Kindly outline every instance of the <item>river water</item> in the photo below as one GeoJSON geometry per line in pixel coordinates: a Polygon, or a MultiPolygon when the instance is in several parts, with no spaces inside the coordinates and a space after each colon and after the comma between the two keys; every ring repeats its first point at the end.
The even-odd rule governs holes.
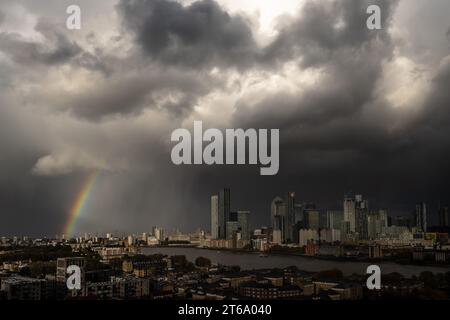
{"type": "MultiPolygon", "coordinates": [[[[282,255],[270,255],[267,257],[260,257],[258,253],[242,253],[227,251],[220,251],[195,248],[165,247],[159,248],[142,248],[142,254],[153,254],[160,253],[166,255],[185,255],[188,260],[193,262],[197,257],[202,256],[208,258],[214,263],[225,265],[239,265],[242,270],[246,270],[270,268],[283,268],[289,266],[296,266],[301,270],[314,272],[336,268],[340,269],[346,276],[354,273],[361,274],[366,274],[367,267],[370,263],[347,261],[337,261],[317,259],[306,257],[282,255]]],[[[442,267],[419,266],[411,265],[402,265],[390,262],[378,263],[383,274],[387,274],[393,272],[397,272],[407,277],[414,275],[418,275],[423,271],[430,271],[434,273],[444,273],[450,270],[450,268],[442,267]]]]}

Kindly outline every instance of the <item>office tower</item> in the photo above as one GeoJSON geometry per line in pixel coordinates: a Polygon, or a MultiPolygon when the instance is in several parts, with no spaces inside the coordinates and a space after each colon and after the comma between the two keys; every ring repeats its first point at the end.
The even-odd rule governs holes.
{"type": "Polygon", "coordinates": [[[341,223],[343,220],[343,212],[341,211],[327,211],[326,216],[326,227],[329,229],[339,229],[339,231],[341,227],[341,223]]]}
{"type": "Polygon", "coordinates": [[[237,213],[238,217],[237,217],[239,225],[241,232],[241,239],[244,240],[250,240],[249,218],[250,212],[251,211],[238,211],[237,213]]]}
{"type": "Polygon", "coordinates": [[[282,237],[281,230],[277,229],[279,230],[273,230],[272,235],[272,242],[276,244],[282,244],[282,237]]]}
{"type": "Polygon", "coordinates": [[[288,192],[287,196],[286,197],[286,206],[285,227],[285,241],[288,242],[292,242],[294,238],[293,233],[293,229],[295,218],[295,192],[288,192]]]}
{"type": "Polygon", "coordinates": [[[226,237],[226,224],[229,220],[230,212],[230,189],[226,188],[219,193],[219,217],[218,222],[219,220],[219,233],[218,238],[221,239],[225,239],[226,237]]]}
{"type": "Polygon", "coordinates": [[[154,227],[153,232],[153,234],[156,239],[160,241],[164,241],[166,236],[165,237],[165,232],[163,228],[154,227]]]}
{"type": "Polygon", "coordinates": [[[297,238],[297,235],[294,235],[294,227],[296,219],[296,215],[299,216],[299,210],[301,209],[301,205],[296,207],[295,200],[295,192],[289,192],[284,199],[277,197],[272,201],[271,206],[271,216],[272,230],[281,230],[281,238],[283,243],[288,243],[292,241],[297,238]]]}
{"type": "Polygon", "coordinates": [[[350,222],[345,220],[342,220],[341,223],[341,229],[340,227],[341,232],[341,236],[342,240],[347,240],[348,238],[347,234],[348,236],[351,233],[350,228],[350,222]]]}
{"type": "Polygon", "coordinates": [[[292,242],[298,244],[299,242],[299,231],[304,228],[305,228],[305,224],[304,221],[299,221],[295,223],[293,227],[293,238],[292,242]]]}
{"type": "Polygon", "coordinates": [[[340,230],[338,229],[321,229],[319,233],[319,238],[321,243],[333,243],[337,242],[341,240],[340,235],[340,230]]]}
{"type": "Polygon", "coordinates": [[[327,227],[327,212],[322,210],[320,210],[319,213],[319,228],[322,229],[326,229],[327,227]]]}
{"type": "Polygon", "coordinates": [[[344,198],[343,206],[344,216],[344,221],[350,222],[349,223],[349,232],[355,232],[355,226],[356,208],[356,204],[355,199],[354,197],[350,195],[346,195],[344,198]]]}
{"type": "Polygon", "coordinates": [[[439,226],[442,227],[450,227],[450,220],[449,211],[448,207],[440,207],[439,210],[439,226]]]}
{"type": "Polygon", "coordinates": [[[402,216],[396,216],[394,219],[393,225],[398,226],[406,227],[411,228],[411,220],[409,218],[402,216]]]}
{"type": "Polygon", "coordinates": [[[377,239],[381,234],[384,227],[385,229],[388,225],[388,220],[387,211],[385,210],[379,210],[375,212],[371,212],[367,217],[367,237],[372,240],[377,239]]]}
{"type": "Polygon", "coordinates": [[[426,203],[422,202],[416,205],[415,216],[415,224],[417,228],[423,232],[427,232],[427,208],[426,203]]]}
{"type": "Polygon", "coordinates": [[[212,239],[219,239],[219,196],[214,194],[211,198],[211,235],[212,239]]]}
{"type": "Polygon", "coordinates": [[[318,230],[320,227],[320,216],[319,211],[318,211],[314,209],[308,209],[304,211],[305,219],[305,227],[311,229],[318,230]]]}
{"type": "Polygon", "coordinates": [[[240,230],[239,222],[237,221],[227,221],[226,226],[226,239],[229,240],[233,240],[235,236],[240,230]]]}
{"type": "Polygon", "coordinates": [[[299,245],[303,247],[304,246],[305,246],[310,242],[316,243],[319,239],[319,234],[317,230],[313,229],[301,229],[299,232],[299,245]]]}
{"type": "Polygon", "coordinates": [[[303,204],[295,203],[294,208],[295,208],[294,211],[295,211],[294,224],[296,224],[304,220],[303,213],[303,204]]]}
{"type": "Polygon", "coordinates": [[[381,227],[387,227],[388,225],[388,214],[386,209],[380,209],[378,212],[379,218],[381,222],[381,227]]]}
{"type": "Polygon", "coordinates": [[[275,197],[272,202],[271,205],[271,219],[272,227],[273,231],[280,231],[281,238],[281,242],[284,242],[285,238],[284,239],[285,231],[284,233],[285,219],[285,215],[286,207],[285,203],[282,198],[278,197],[275,197]]]}
{"type": "Polygon", "coordinates": [[[227,222],[230,221],[238,221],[238,212],[233,212],[235,211],[231,212],[230,211],[229,216],[227,222]]]}
{"type": "Polygon", "coordinates": [[[368,232],[367,228],[368,218],[367,220],[368,214],[368,201],[363,199],[362,195],[356,195],[355,198],[355,231],[358,235],[360,240],[364,240],[368,239],[368,232]]]}
{"type": "Polygon", "coordinates": [[[377,226],[379,219],[379,217],[377,213],[370,213],[367,218],[368,220],[367,224],[368,234],[368,239],[372,240],[376,239],[378,235],[377,230],[377,226]]]}

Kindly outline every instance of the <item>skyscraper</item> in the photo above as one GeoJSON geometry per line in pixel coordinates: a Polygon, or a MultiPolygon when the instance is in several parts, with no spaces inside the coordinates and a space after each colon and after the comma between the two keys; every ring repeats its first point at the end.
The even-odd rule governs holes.
{"type": "Polygon", "coordinates": [[[215,195],[211,196],[211,235],[212,239],[218,239],[219,237],[219,199],[218,195],[215,195]]]}
{"type": "Polygon", "coordinates": [[[343,212],[341,211],[327,211],[326,221],[327,219],[326,227],[329,229],[341,229],[341,223],[343,220],[343,212]]]}
{"type": "Polygon", "coordinates": [[[294,224],[296,224],[303,221],[304,220],[303,211],[303,204],[297,203],[295,203],[295,211],[294,224]]]}
{"type": "Polygon", "coordinates": [[[317,230],[320,228],[320,214],[318,210],[312,209],[306,209],[305,212],[305,222],[306,228],[317,230]]]}
{"type": "Polygon", "coordinates": [[[297,237],[294,233],[294,227],[296,219],[296,216],[299,216],[299,211],[301,210],[301,206],[296,207],[295,202],[295,192],[288,192],[285,198],[283,199],[279,197],[274,198],[271,204],[271,221],[273,230],[278,234],[277,231],[280,230],[281,232],[281,239],[283,243],[293,242],[297,237]]]}
{"type": "Polygon", "coordinates": [[[450,222],[449,209],[448,207],[440,207],[439,210],[439,226],[442,227],[448,227],[450,226],[450,222]]]}
{"type": "Polygon", "coordinates": [[[363,199],[362,195],[356,195],[355,198],[355,232],[358,233],[359,240],[360,239],[364,240],[368,239],[368,215],[369,211],[368,201],[363,199]]]}
{"type": "Polygon", "coordinates": [[[238,221],[227,221],[226,226],[227,226],[226,231],[227,229],[226,238],[228,240],[233,240],[237,232],[239,232],[240,228],[239,223],[238,221]]]}
{"type": "Polygon", "coordinates": [[[219,213],[218,217],[219,227],[218,238],[223,239],[225,239],[227,234],[226,231],[226,224],[230,219],[230,189],[226,188],[220,192],[219,197],[219,213]]]}
{"type": "Polygon", "coordinates": [[[427,208],[426,203],[422,202],[416,205],[415,216],[415,224],[418,229],[424,232],[428,231],[427,230],[427,208]]]}
{"type": "Polygon", "coordinates": [[[285,230],[284,228],[285,234],[285,241],[288,242],[292,242],[295,237],[293,235],[295,219],[295,192],[288,192],[287,196],[286,197],[286,207],[285,226],[285,230]]]}
{"type": "Polygon", "coordinates": [[[250,240],[249,220],[250,211],[239,211],[237,212],[238,216],[238,221],[241,232],[241,239],[246,240],[250,240]]]}
{"type": "Polygon", "coordinates": [[[285,203],[282,198],[279,197],[275,197],[272,202],[271,205],[271,218],[272,228],[273,230],[277,235],[280,234],[281,242],[284,242],[285,238],[284,237],[285,233],[284,228],[285,230],[285,215],[286,207],[285,203]]]}
{"type": "Polygon", "coordinates": [[[367,217],[367,233],[368,239],[373,240],[378,238],[382,232],[384,228],[388,226],[387,211],[385,210],[377,210],[379,211],[369,213],[367,217]]]}
{"type": "Polygon", "coordinates": [[[344,198],[343,206],[344,216],[344,221],[348,222],[349,224],[349,232],[355,232],[355,226],[356,206],[355,199],[354,197],[350,195],[346,195],[344,198]]]}
{"type": "Polygon", "coordinates": [[[398,226],[402,226],[406,227],[411,228],[411,219],[408,217],[400,216],[396,216],[393,221],[393,225],[398,226]]]}

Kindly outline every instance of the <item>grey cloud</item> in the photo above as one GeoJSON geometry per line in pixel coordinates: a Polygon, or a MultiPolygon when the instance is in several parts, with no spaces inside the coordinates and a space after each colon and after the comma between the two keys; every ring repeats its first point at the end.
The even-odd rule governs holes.
{"type": "Polygon", "coordinates": [[[137,115],[144,109],[150,109],[157,110],[183,118],[189,115],[198,97],[208,93],[214,87],[220,85],[219,81],[211,77],[190,71],[183,71],[155,68],[143,69],[139,74],[125,75],[112,77],[105,79],[104,83],[97,86],[91,90],[66,95],[63,101],[58,100],[63,107],[74,115],[89,120],[100,120],[106,117],[137,115]]]}
{"type": "Polygon", "coordinates": [[[391,22],[392,17],[397,1],[380,0],[376,1],[364,1],[345,0],[328,2],[307,1],[298,16],[279,26],[279,35],[274,42],[264,49],[263,60],[284,62],[294,57],[301,58],[303,67],[315,66],[317,64],[322,64],[333,59],[334,52],[340,49],[350,48],[357,54],[359,49],[364,50],[364,45],[376,38],[383,42],[389,41],[388,27],[391,22]],[[383,30],[375,32],[365,27],[367,18],[366,9],[371,4],[380,5],[383,30]]]}
{"type": "Polygon", "coordinates": [[[94,71],[98,71],[106,75],[110,75],[112,67],[109,64],[108,58],[99,50],[93,53],[87,51],[76,42],[71,40],[60,27],[41,18],[35,26],[35,30],[44,37],[44,41],[40,42],[28,39],[19,34],[15,33],[0,32],[0,50],[9,56],[15,62],[25,66],[40,64],[46,66],[56,66],[68,64],[94,71]]]}
{"type": "Polygon", "coordinates": [[[121,0],[117,9],[122,13],[125,25],[135,33],[138,42],[152,58],[166,64],[184,67],[215,66],[244,66],[252,62],[256,48],[251,29],[247,20],[243,17],[230,15],[213,0],[207,0],[197,1],[185,7],[176,1],[154,0],[145,0],[129,1],[121,0]]]}
{"type": "MultiPolygon", "coordinates": [[[[294,56],[302,61],[302,68],[314,67],[324,74],[319,84],[301,94],[287,94],[283,91],[264,99],[256,105],[251,101],[239,101],[234,117],[238,125],[251,126],[255,124],[281,128],[304,125],[308,126],[323,125],[340,118],[349,118],[361,111],[364,106],[374,98],[373,92],[382,70],[382,64],[391,58],[394,47],[390,38],[386,31],[373,32],[364,27],[366,17],[366,2],[345,0],[343,1],[334,1],[332,6],[318,1],[308,1],[299,15],[282,29],[278,37],[267,51],[277,59],[289,60],[294,56]],[[338,20],[342,26],[339,30],[334,29],[338,20]]],[[[379,1],[380,5],[384,4],[385,30],[389,28],[388,22],[396,6],[388,5],[386,1],[379,1]]]]}
{"type": "Polygon", "coordinates": [[[25,39],[20,34],[0,32],[0,50],[9,55],[15,62],[22,64],[31,64],[40,63],[49,65],[65,63],[66,62],[79,54],[82,50],[76,43],[71,41],[62,33],[54,29],[54,26],[41,19],[36,26],[35,29],[44,36],[46,41],[43,43],[32,41],[25,39]]]}

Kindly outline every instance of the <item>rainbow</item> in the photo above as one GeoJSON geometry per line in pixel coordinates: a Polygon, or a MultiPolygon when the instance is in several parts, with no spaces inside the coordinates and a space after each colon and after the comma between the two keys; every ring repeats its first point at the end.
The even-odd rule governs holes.
{"type": "Polygon", "coordinates": [[[65,226],[64,231],[65,236],[69,237],[73,236],[73,233],[80,216],[83,211],[83,209],[88,201],[92,192],[96,182],[99,175],[99,171],[97,170],[91,173],[90,173],[77,196],[74,203],[71,208],[69,218],[65,226]]]}

